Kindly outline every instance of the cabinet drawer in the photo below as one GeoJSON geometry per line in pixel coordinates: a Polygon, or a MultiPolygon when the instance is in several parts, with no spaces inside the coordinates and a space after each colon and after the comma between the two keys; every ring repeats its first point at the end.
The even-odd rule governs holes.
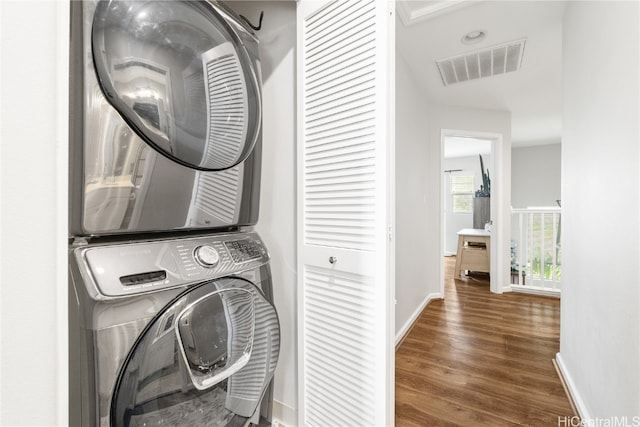
{"type": "Polygon", "coordinates": [[[466,270],[482,272],[490,272],[489,259],[488,251],[485,249],[477,249],[465,248],[462,252],[462,257],[460,269],[462,270],[466,270]]]}

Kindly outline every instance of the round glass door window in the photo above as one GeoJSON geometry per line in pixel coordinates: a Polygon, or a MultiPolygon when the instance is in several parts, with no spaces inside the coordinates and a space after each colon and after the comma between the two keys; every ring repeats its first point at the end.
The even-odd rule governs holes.
{"type": "Polygon", "coordinates": [[[232,13],[206,1],[161,1],[103,0],[98,2],[95,12],[91,38],[94,63],[100,85],[107,100],[142,139],[166,156],[186,166],[201,170],[224,170],[239,164],[250,154],[259,136],[261,125],[260,83],[256,68],[260,62],[252,52],[257,52],[257,46],[249,46],[244,43],[256,43],[252,36],[240,35],[244,27],[239,24],[231,25],[232,13]]]}
{"type": "Polygon", "coordinates": [[[182,294],[153,319],[141,335],[125,361],[115,387],[110,414],[112,427],[179,425],[190,426],[242,426],[260,410],[259,405],[276,367],[279,351],[279,324],[275,310],[256,287],[246,280],[237,278],[223,278],[206,283],[182,294]]]}

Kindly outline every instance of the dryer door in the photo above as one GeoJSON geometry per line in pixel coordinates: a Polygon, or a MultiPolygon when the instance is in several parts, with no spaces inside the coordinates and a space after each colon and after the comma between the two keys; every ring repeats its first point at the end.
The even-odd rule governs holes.
{"type": "Polygon", "coordinates": [[[223,4],[201,1],[100,0],[96,7],[92,29],[91,40],[94,64],[100,85],[106,98],[142,139],[163,154],[181,164],[200,170],[223,170],[233,167],[247,158],[257,141],[261,126],[260,82],[258,72],[257,41],[223,4]]]}
{"type": "Polygon", "coordinates": [[[208,282],[183,294],[166,307],[148,326],[128,356],[117,381],[111,405],[111,426],[147,426],[164,425],[215,426],[242,425],[259,411],[260,402],[275,370],[279,351],[279,326],[275,309],[252,283],[240,278],[225,278],[208,282]]]}

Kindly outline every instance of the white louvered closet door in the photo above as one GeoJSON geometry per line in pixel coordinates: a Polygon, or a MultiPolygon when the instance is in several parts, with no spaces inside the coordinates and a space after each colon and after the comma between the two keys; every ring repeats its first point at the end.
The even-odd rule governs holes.
{"type": "Polygon", "coordinates": [[[392,194],[393,134],[394,2],[383,0],[348,0],[326,1],[304,0],[298,3],[297,17],[298,93],[298,362],[299,398],[299,426],[387,426],[393,424],[393,355],[393,248],[391,240],[394,207],[392,194]]]}

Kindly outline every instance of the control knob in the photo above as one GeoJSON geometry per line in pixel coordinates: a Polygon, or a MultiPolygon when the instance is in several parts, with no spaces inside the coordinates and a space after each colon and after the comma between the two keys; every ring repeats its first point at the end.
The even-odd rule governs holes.
{"type": "Polygon", "coordinates": [[[197,263],[206,268],[210,268],[215,267],[218,263],[220,259],[219,253],[214,247],[207,245],[197,247],[194,251],[194,257],[197,263]]]}

